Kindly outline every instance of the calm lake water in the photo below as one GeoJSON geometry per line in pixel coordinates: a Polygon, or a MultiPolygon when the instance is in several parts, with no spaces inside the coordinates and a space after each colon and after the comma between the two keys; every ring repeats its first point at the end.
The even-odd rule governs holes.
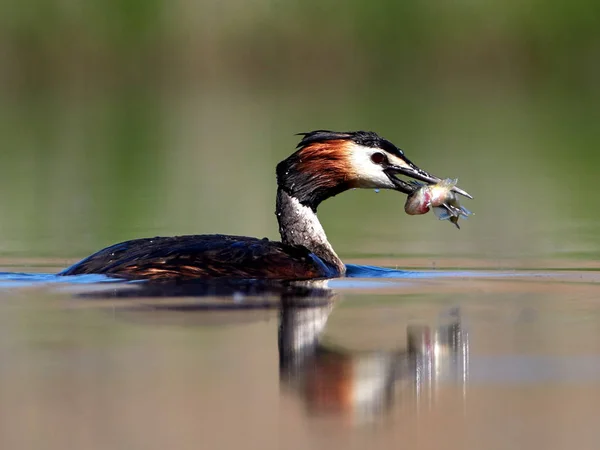
{"type": "Polygon", "coordinates": [[[60,279],[48,274],[61,269],[50,262],[31,261],[24,267],[11,266],[0,277],[0,443],[2,449],[84,449],[247,448],[265,449],[392,448],[512,449],[517,448],[595,448],[600,436],[597,421],[600,393],[600,273],[598,265],[554,261],[553,269],[497,270],[490,261],[443,261],[449,269],[425,267],[422,260],[397,260],[396,265],[414,268],[406,272],[365,266],[394,265],[389,261],[363,259],[360,266],[350,266],[350,278],[292,285],[232,286],[202,285],[154,286],[141,283],[115,283],[97,276],[60,279]]]}
{"type": "MultiPolygon", "coordinates": [[[[337,64],[319,63],[329,78],[305,62],[313,52],[274,51],[271,65],[252,60],[265,74],[280,66],[282,53],[294,64],[274,78],[254,79],[249,71],[219,69],[218,59],[201,60],[210,69],[202,75],[167,63],[138,64],[135,54],[123,54],[132,77],[103,79],[97,58],[56,59],[64,45],[55,43],[50,59],[66,74],[44,80],[45,66],[31,65],[31,78],[17,77],[22,89],[4,88],[0,109],[0,449],[342,449],[387,448],[434,449],[596,449],[600,440],[600,307],[600,212],[597,193],[600,104],[595,72],[589,72],[590,90],[578,90],[575,77],[558,84],[544,67],[548,79],[517,78],[509,59],[504,77],[489,68],[490,79],[448,74],[455,58],[403,79],[411,63],[391,53],[370,69],[386,78],[363,76],[351,50],[341,77],[337,64]],[[416,165],[439,176],[456,178],[476,198],[463,203],[476,214],[456,228],[431,216],[407,217],[403,194],[355,189],[320,205],[319,216],[334,248],[345,262],[353,264],[349,278],[311,285],[188,285],[172,287],[116,283],[101,277],[57,278],[53,274],[98,249],[126,239],[163,235],[218,233],[277,238],[275,165],[294,151],[299,132],[319,129],[374,130],[397,144],[416,165]],[[164,79],[144,83],[157,64],[164,72],[164,79]],[[389,59],[402,68],[390,73],[389,59]]],[[[335,55],[314,32],[324,62],[335,55]]],[[[186,67],[197,57],[190,46],[186,67]]],[[[165,54],[182,50],[178,40],[165,54]]],[[[470,43],[478,41],[457,24],[470,43]]],[[[229,55],[236,64],[248,55],[229,55]]],[[[212,23],[196,29],[211,32],[212,23]]]]}
{"type": "Polygon", "coordinates": [[[600,211],[597,192],[600,161],[600,3],[594,0],[485,2],[436,0],[333,3],[318,1],[167,0],[91,2],[36,0],[0,2],[0,450],[441,449],[472,450],[600,449],[600,211]],[[431,216],[408,217],[403,210],[405,196],[389,191],[353,190],[322,203],[318,215],[335,250],[351,266],[350,278],[298,285],[194,284],[167,286],[116,282],[95,276],[57,279],[53,274],[102,247],[133,238],[212,233],[279,238],[275,215],[275,165],[294,151],[299,133],[318,129],[375,131],[397,145],[419,167],[441,177],[459,178],[459,185],[475,197],[463,205],[476,214],[456,228],[431,216]]]}

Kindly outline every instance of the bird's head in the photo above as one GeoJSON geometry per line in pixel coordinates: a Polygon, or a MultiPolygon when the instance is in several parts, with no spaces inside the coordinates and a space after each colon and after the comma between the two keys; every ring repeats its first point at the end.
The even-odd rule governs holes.
{"type": "MultiPolygon", "coordinates": [[[[277,175],[278,185],[290,195],[296,198],[303,204],[315,210],[320,202],[345,190],[356,188],[383,189],[392,189],[409,195],[416,189],[415,185],[398,178],[400,175],[431,184],[439,182],[440,178],[435,176],[413,164],[397,146],[373,132],[360,131],[350,132],[338,132],[323,130],[319,130],[301,134],[303,138],[298,145],[297,151],[277,165],[277,175]]],[[[471,198],[469,194],[456,186],[453,191],[471,198]]]]}

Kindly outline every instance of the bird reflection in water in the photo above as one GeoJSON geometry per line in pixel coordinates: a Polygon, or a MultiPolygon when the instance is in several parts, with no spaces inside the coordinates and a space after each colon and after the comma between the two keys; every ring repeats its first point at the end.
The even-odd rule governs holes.
{"type": "Polygon", "coordinates": [[[439,326],[411,325],[406,330],[406,345],[394,350],[382,350],[378,349],[357,351],[345,350],[334,343],[325,343],[321,340],[334,305],[328,305],[304,309],[283,306],[280,312],[279,342],[280,378],[284,389],[290,389],[300,396],[311,413],[335,414],[349,416],[356,422],[369,422],[387,411],[400,397],[413,398],[417,405],[430,404],[435,397],[437,388],[445,383],[462,386],[464,393],[468,372],[468,334],[461,326],[460,316],[456,311],[439,326]]]}
{"type": "Polygon", "coordinates": [[[440,319],[438,324],[408,325],[404,336],[398,336],[399,346],[394,349],[349,350],[343,348],[343,343],[323,340],[330,315],[341,299],[341,294],[327,287],[327,280],[303,282],[207,282],[121,285],[78,295],[88,299],[117,299],[127,301],[119,306],[127,311],[128,319],[174,322],[168,313],[175,313],[182,323],[198,325],[215,324],[213,312],[220,312],[218,324],[237,323],[265,319],[249,314],[248,309],[277,311],[279,321],[278,334],[279,374],[282,389],[301,398],[310,413],[349,416],[353,422],[360,423],[372,421],[383,414],[402,398],[402,402],[413,401],[417,407],[431,405],[442,386],[461,386],[464,394],[468,375],[469,343],[468,334],[463,328],[459,311],[454,309],[440,319]]]}

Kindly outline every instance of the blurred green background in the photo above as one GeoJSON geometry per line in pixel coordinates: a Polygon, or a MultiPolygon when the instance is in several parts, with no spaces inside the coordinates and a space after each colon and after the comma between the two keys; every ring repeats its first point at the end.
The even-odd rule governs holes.
{"type": "Polygon", "coordinates": [[[464,205],[476,213],[459,231],[429,215],[409,218],[403,211],[404,197],[394,192],[351,191],[322,204],[319,214],[330,239],[343,258],[416,255],[488,258],[597,258],[600,254],[600,215],[596,179],[600,161],[600,3],[592,0],[427,1],[269,1],[109,0],[104,2],[63,0],[8,1],[0,3],[0,256],[77,258],[119,240],[156,235],[218,232],[276,238],[274,165],[293,151],[298,139],[294,133],[321,128],[343,130],[366,129],[376,131],[401,147],[416,164],[442,177],[459,177],[461,186],[477,197],[464,205]]]}

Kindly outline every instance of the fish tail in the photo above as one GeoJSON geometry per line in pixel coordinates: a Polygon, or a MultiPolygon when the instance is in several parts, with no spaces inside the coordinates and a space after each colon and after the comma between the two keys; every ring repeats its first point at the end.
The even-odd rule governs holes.
{"type": "Polygon", "coordinates": [[[461,206],[460,209],[460,215],[466,218],[467,218],[472,215],[474,214],[469,210],[461,206]]]}

